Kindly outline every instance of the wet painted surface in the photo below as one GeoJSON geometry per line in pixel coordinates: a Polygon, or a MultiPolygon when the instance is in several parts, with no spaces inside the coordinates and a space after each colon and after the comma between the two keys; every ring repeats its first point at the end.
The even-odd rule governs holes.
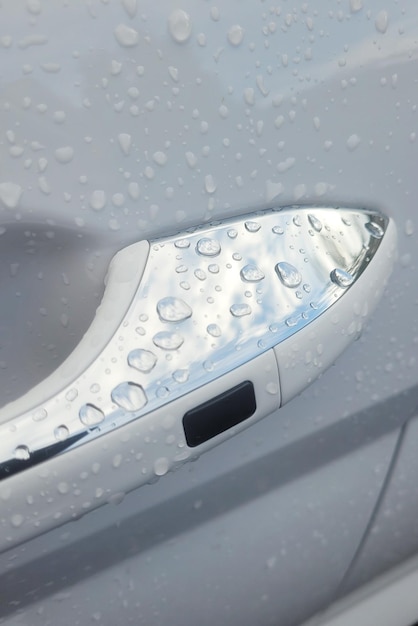
{"type": "MultiPolygon", "coordinates": [[[[23,2],[4,0],[1,7],[0,178],[0,264],[2,292],[0,307],[0,387],[2,399],[11,400],[54,369],[82,337],[98,304],[108,260],[120,248],[136,240],[278,202],[357,204],[380,208],[398,222],[399,264],[386,297],[370,325],[342,362],[303,396],[276,415],[202,459],[195,468],[170,476],[170,489],[154,484],[139,505],[135,494],[104,517],[102,512],[6,556],[4,571],[15,566],[4,607],[5,623],[58,623],[64,614],[83,624],[88,614],[95,623],[112,623],[121,616],[145,623],[164,623],[182,608],[171,573],[190,590],[196,581],[196,562],[211,562],[218,575],[200,569],[199,587],[208,589],[206,616],[231,623],[235,606],[242,606],[249,623],[277,623],[278,610],[286,623],[299,620],[328,601],[355,550],[374,505],[393,449],[400,417],[409,415],[405,401],[416,383],[418,342],[416,277],[417,117],[416,76],[418,7],[414,1],[347,0],[324,6],[294,0],[274,5],[232,2],[215,4],[119,1],[23,2]],[[319,494],[307,511],[300,480],[283,472],[292,488],[277,488],[272,502],[258,498],[260,486],[254,477],[253,491],[240,464],[244,458],[262,460],[280,447],[288,468],[307,455],[291,449],[291,442],[307,441],[318,451],[323,434],[334,433],[326,456],[317,454],[309,468],[308,493],[319,494]],[[192,538],[167,546],[175,534],[170,524],[163,524],[153,542],[144,540],[155,526],[155,509],[122,555],[99,561],[118,533],[112,523],[180,493],[192,494],[160,512],[162,520],[178,514],[178,536],[185,527],[192,538]],[[353,447],[358,447],[357,473],[350,489],[335,479],[334,490],[322,491],[329,459],[350,419],[363,425],[353,447]],[[231,468],[233,487],[222,498],[233,503],[228,519],[215,495],[208,505],[200,488],[217,465],[221,474],[231,468]],[[86,570],[96,574],[76,582],[71,590],[61,587],[51,602],[49,580],[65,580],[69,555],[76,544],[86,570]],[[26,565],[45,551],[57,556],[45,557],[41,592],[32,607],[15,593],[25,579],[26,598],[34,591],[26,565]],[[382,401],[380,417],[391,432],[385,447],[379,445],[381,433],[372,432],[370,411],[382,401]],[[235,573],[252,572],[259,562],[258,588],[234,587],[235,573]],[[89,560],[87,547],[100,524],[107,525],[103,550],[93,550],[95,559],[89,560]],[[330,528],[337,501],[347,505],[332,537],[330,528]],[[250,545],[261,519],[264,525],[254,553],[241,550],[250,545]],[[289,592],[306,579],[303,612],[300,601],[289,592]],[[246,493],[255,500],[244,512],[235,494],[246,493]],[[146,593],[138,599],[138,581],[148,571],[146,593]],[[370,438],[378,441],[373,453],[361,444],[370,438]],[[389,413],[382,412],[389,398],[399,398],[389,413]],[[193,535],[190,530],[195,514],[200,516],[193,535]],[[218,525],[204,524],[218,515],[218,525]],[[245,529],[235,542],[237,527],[245,529]],[[19,606],[27,613],[15,618],[19,606]]],[[[278,474],[273,461],[262,476],[264,482],[278,474]]],[[[16,510],[12,525],[24,523],[16,510]]]]}

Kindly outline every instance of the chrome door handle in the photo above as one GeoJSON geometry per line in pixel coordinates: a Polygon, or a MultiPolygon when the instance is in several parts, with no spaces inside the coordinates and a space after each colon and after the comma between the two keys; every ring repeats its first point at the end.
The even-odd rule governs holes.
{"type": "Polygon", "coordinates": [[[376,211],[311,207],[291,207],[283,209],[272,209],[187,230],[175,236],[134,244],[116,254],[110,266],[104,298],[93,324],[73,354],[53,375],[15,402],[0,410],[0,491],[3,531],[0,546],[15,543],[71,518],[75,511],[70,506],[64,514],[56,499],[41,496],[58,485],[82,483],[87,495],[83,511],[98,506],[114,493],[130,490],[163,474],[285,404],[321,374],[359,333],[382,293],[395,259],[396,231],[393,221],[376,211]],[[34,493],[45,506],[38,527],[23,514],[22,523],[8,525],[4,512],[10,492],[24,509],[26,493],[34,493]],[[115,468],[105,492],[96,498],[94,477],[103,465],[115,468]]]}

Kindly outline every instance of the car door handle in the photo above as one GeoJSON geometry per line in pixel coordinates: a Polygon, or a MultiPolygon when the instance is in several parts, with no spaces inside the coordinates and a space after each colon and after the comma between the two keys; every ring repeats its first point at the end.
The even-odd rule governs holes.
{"type": "Polygon", "coordinates": [[[282,209],[271,209],[186,230],[178,235],[133,244],[117,253],[109,267],[105,293],[94,322],[72,355],[45,381],[0,411],[0,498],[2,502],[3,545],[13,544],[103,503],[117,493],[125,492],[155,479],[234,434],[288,402],[322,373],[360,332],[385,288],[396,253],[396,230],[393,221],[377,211],[340,208],[290,207],[282,209]],[[68,494],[69,485],[81,484],[86,497],[65,508],[50,493],[68,494]],[[38,494],[37,516],[23,513],[11,523],[17,503],[26,510],[27,493],[38,494]],[[97,496],[97,473],[113,468],[106,476],[106,488],[97,496]]]}

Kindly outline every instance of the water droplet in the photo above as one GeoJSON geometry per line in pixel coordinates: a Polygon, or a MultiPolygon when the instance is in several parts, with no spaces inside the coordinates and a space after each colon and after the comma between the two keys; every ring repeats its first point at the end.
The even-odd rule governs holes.
{"type": "Polygon", "coordinates": [[[308,219],[311,225],[316,232],[321,232],[322,228],[322,224],[321,221],[312,214],[308,214],[308,219]]]}
{"type": "Polygon", "coordinates": [[[190,288],[190,284],[186,281],[181,281],[180,283],[180,287],[185,290],[189,290],[190,288]]]}
{"type": "Polygon", "coordinates": [[[241,43],[244,35],[244,31],[242,27],[238,25],[233,25],[228,32],[228,39],[232,46],[239,46],[241,43]]]}
{"type": "Polygon", "coordinates": [[[207,193],[212,194],[216,191],[217,185],[215,180],[214,179],[213,175],[209,174],[205,176],[205,189],[207,193]]]}
{"type": "Polygon", "coordinates": [[[170,392],[168,388],[165,386],[159,386],[156,392],[156,396],[159,398],[164,398],[168,396],[170,392]]]}
{"type": "Polygon", "coordinates": [[[236,252],[234,254],[233,252],[232,258],[236,261],[241,261],[242,259],[242,255],[240,253],[236,252]]]}
{"type": "Polygon", "coordinates": [[[278,393],[278,386],[277,384],[273,382],[269,382],[266,386],[266,391],[271,395],[277,395],[278,393]]]}
{"type": "Polygon", "coordinates": [[[282,283],[287,287],[293,288],[298,286],[302,282],[302,277],[298,270],[294,266],[289,263],[285,262],[280,262],[275,266],[275,270],[279,277],[282,283]]]}
{"type": "Polygon", "coordinates": [[[299,317],[291,317],[287,319],[286,318],[285,324],[289,327],[293,327],[297,325],[299,320],[299,317]]]}
{"type": "Polygon", "coordinates": [[[121,46],[126,47],[132,47],[137,45],[139,41],[139,35],[137,31],[131,27],[124,24],[120,24],[114,29],[114,34],[117,41],[121,46]]]}
{"type": "Polygon", "coordinates": [[[104,413],[99,408],[94,405],[88,403],[84,405],[80,408],[79,415],[81,422],[88,427],[96,425],[101,423],[104,419],[104,413]]]}
{"type": "Polygon", "coordinates": [[[30,458],[30,452],[28,447],[24,445],[20,445],[15,448],[14,455],[15,459],[20,460],[22,461],[27,460],[30,458]]]}
{"type": "Polygon", "coordinates": [[[24,516],[18,513],[16,513],[11,516],[11,525],[15,528],[19,528],[22,524],[24,520],[24,516]]]}
{"type": "Polygon", "coordinates": [[[249,264],[242,268],[240,274],[242,279],[247,282],[257,282],[261,281],[264,277],[264,273],[255,265],[249,264]]]}
{"type": "Polygon", "coordinates": [[[213,257],[218,255],[220,253],[221,249],[219,242],[213,239],[204,237],[197,242],[196,250],[200,255],[213,257]]]}
{"type": "Polygon", "coordinates": [[[199,280],[204,281],[206,278],[206,273],[202,270],[198,268],[194,272],[194,274],[199,280]]]}
{"type": "Polygon", "coordinates": [[[179,369],[174,372],[173,375],[174,380],[179,383],[183,383],[187,381],[189,377],[189,371],[186,369],[179,369]]]}
{"type": "Polygon", "coordinates": [[[297,226],[297,227],[301,227],[302,224],[301,219],[299,215],[297,215],[293,217],[293,224],[297,226]]]}
{"type": "Polygon", "coordinates": [[[193,152],[189,151],[188,150],[185,154],[186,161],[188,166],[192,169],[196,166],[197,162],[197,158],[196,156],[193,152]]]}
{"type": "Polygon", "coordinates": [[[136,16],[137,8],[137,0],[122,0],[122,4],[124,8],[129,16],[129,17],[133,18],[136,16]]]}
{"type": "Polygon", "coordinates": [[[376,30],[382,34],[386,33],[388,26],[389,19],[388,16],[388,12],[385,10],[381,10],[377,15],[375,22],[375,24],[376,30]]]}
{"type": "Polygon", "coordinates": [[[235,239],[237,237],[237,233],[238,234],[236,229],[229,229],[227,232],[228,237],[232,239],[235,239]]]}
{"type": "Polygon", "coordinates": [[[175,350],[179,348],[184,342],[184,338],[180,334],[173,332],[166,331],[162,331],[153,336],[153,343],[158,347],[167,350],[175,350]]]}
{"type": "Polygon", "coordinates": [[[14,183],[10,182],[4,182],[0,184],[0,200],[6,207],[11,209],[16,208],[19,203],[23,191],[22,187],[14,183]]]}
{"type": "Polygon", "coordinates": [[[373,237],[377,239],[381,239],[383,237],[384,233],[384,232],[381,226],[372,221],[367,223],[366,223],[365,227],[370,233],[373,237]]]}
{"type": "Polygon", "coordinates": [[[168,471],[169,467],[169,463],[167,458],[163,457],[159,457],[161,458],[156,459],[154,463],[154,472],[156,476],[161,476],[165,475],[168,471]]]}
{"type": "Polygon", "coordinates": [[[350,11],[353,13],[357,12],[361,10],[363,6],[363,0],[350,0],[350,11]]]}
{"type": "Polygon", "coordinates": [[[219,266],[216,264],[210,264],[208,267],[208,271],[213,274],[215,274],[219,273],[219,266]]]}
{"type": "Polygon", "coordinates": [[[175,9],[169,17],[168,22],[169,31],[174,40],[179,43],[182,43],[188,40],[191,34],[192,29],[192,25],[190,17],[184,10],[179,9],[175,9]]]}
{"type": "Polygon", "coordinates": [[[216,324],[212,323],[214,324],[209,324],[207,327],[207,333],[214,337],[220,337],[222,333],[220,327],[216,324]]]}
{"type": "Polygon", "coordinates": [[[153,158],[154,162],[161,166],[164,166],[166,163],[168,159],[167,155],[163,152],[162,151],[158,151],[153,154],[153,158]]]}
{"type": "Polygon", "coordinates": [[[122,151],[125,155],[128,155],[130,151],[132,142],[132,138],[130,134],[126,133],[120,133],[118,136],[118,140],[120,147],[122,151]]]}
{"type": "Polygon", "coordinates": [[[405,233],[407,236],[411,236],[414,232],[414,224],[412,220],[408,219],[405,223],[405,233]]]}
{"type": "Polygon", "coordinates": [[[111,393],[111,397],[113,402],[123,409],[129,411],[137,411],[147,404],[147,398],[142,386],[132,382],[123,382],[114,388],[111,393]]]}
{"type": "Polygon", "coordinates": [[[54,154],[56,159],[59,163],[65,164],[69,162],[73,159],[74,155],[74,151],[72,147],[68,146],[64,146],[57,149],[54,154]]]}
{"type": "Polygon", "coordinates": [[[345,225],[349,227],[352,225],[351,222],[351,220],[347,217],[343,216],[341,219],[344,224],[345,225]]]}
{"type": "Polygon", "coordinates": [[[272,232],[275,234],[279,234],[280,235],[284,234],[284,230],[283,227],[277,225],[272,228],[272,232]]]}
{"type": "Polygon", "coordinates": [[[339,268],[335,268],[330,274],[331,281],[342,288],[347,288],[352,284],[354,280],[353,276],[344,270],[339,268]]]}
{"type": "Polygon", "coordinates": [[[176,322],[184,320],[192,316],[192,308],[181,299],[173,297],[165,297],[157,302],[157,311],[161,320],[169,322],[176,322]]]}
{"type": "Polygon", "coordinates": [[[246,221],[245,223],[245,227],[248,232],[254,233],[259,231],[261,227],[261,226],[258,222],[252,221],[246,221]]]}
{"type": "Polygon", "coordinates": [[[347,147],[350,151],[354,151],[358,146],[360,144],[361,140],[359,136],[355,134],[353,134],[348,138],[346,143],[347,147]]]}
{"type": "Polygon", "coordinates": [[[206,360],[203,364],[204,369],[209,372],[212,372],[214,368],[214,365],[212,361],[208,360],[206,360]]]}
{"type": "Polygon", "coordinates": [[[176,248],[182,249],[186,249],[189,248],[190,245],[190,241],[187,239],[178,239],[180,240],[176,240],[174,244],[176,248]]]}
{"type": "Polygon", "coordinates": [[[57,427],[56,427],[54,431],[54,435],[56,440],[60,442],[64,441],[68,438],[69,434],[69,431],[66,425],[61,425],[57,427]]]}
{"type": "Polygon", "coordinates": [[[77,389],[73,388],[69,390],[68,390],[65,396],[66,400],[70,402],[76,399],[78,395],[78,393],[77,389]]]}
{"type": "Polygon", "coordinates": [[[182,264],[176,267],[176,272],[179,273],[184,273],[188,271],[188,267],[187,266],[182,264]]]}
{"type": "Polygon", "coordinates": [[[103,209],[106,204],[106,195],[104,191],[105,190],[96,190],[94,191],[93,191],[90,197],[90,205],[94,210],[99,211],[103,209]]]}
{"type": "Polygon", "coordinates": [[[48,414],[45,408],[38,408],[33,414],[33,420],[37,422],[44,420],[47,416],[48,414]]]}
{"type": "Polygon", "coordinates": [[[250,306],[248,304],[242,303],[238,303],[240,304],[234,304],[230,307],[230,311],[233,316],[236,317],[242,317],[251,314],[252,311],[250,306]]]}
{"type": "Polygon", "coordinates": [[[157,361],[157,357],[150,351],[142,349],[133,349],[128,355],[127,359],[129,366],[134,368],[141,372],[146,373],[150,372],[155,366],[157,361]]]}

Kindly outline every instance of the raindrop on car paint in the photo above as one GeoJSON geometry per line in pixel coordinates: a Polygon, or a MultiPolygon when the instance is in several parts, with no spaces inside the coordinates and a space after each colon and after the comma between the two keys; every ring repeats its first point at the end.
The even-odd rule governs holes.
{"type": "Polygon", "coordinates": [[[217,185],[213,175],[209,174],[205,176],[205,189],[208,194],[212,194],[216,191],[217,187],[217,185]]]}
{"type": "Polygon", "coordinates": [[[228,41],[234,46],[239,46],[241,43],[243,39],[244,34],[244,30],[241,26],[237,25],[234,25],[229,29],[228,34],[228,41]]]}
{"type": "Polygon", "coordinates": [[[234,254],[233,252],[232,258],[236,261],[241,261],[242,259],[242,255],[240,253],[236,252],[234,254]]]}
{"type": "Polygon", "coordinates": [[[208,325],[206,331],[207,329],[208,334],[209,334],[214,337],[220,337],[222,333],[220,328],[217,324],[213,323],[208,325]]]}
{"type": "Polygon", "coordinates": [[[133,349],[128,355],[127,359],[129,366],[134,368],[143,373],[147,373],[151,371],[155,366],[157,362],[157,357],[150,351],[143,349],[133,349]]]}
{"type": "Polygon", "coordinates": [[[294,225],[298,227],[301,227],[302,224],[301,219],[299,215],[295,215],[292,220],[294,225]]]}
{"type": "Polygon", "coordinates": [[[73,159],[74,155],[74,151],[72,147],[70,146],[66,146],[56,149],[54,154],[57,161],[60,163],[64,164],[68,163],[73,159]]]}
{"type": "Polygon", "coordinates": [[[363,7],[363,0],[350,0],[350,11],[353,13],[360,11],[363,7]]]}
{"type": "Polygon", "coordinates": [[[20,445],[15,448],[14,453],[14,459],[24,461],[29,459],[30,457],[30,453],[29,448],[25,445],[20,445]]]}
{"type": "Polygon", "coordinates": [[[160,457],[155,460],[154,465],[154,472],[156,476],[161,476],[165,475],[168,471],[169,467],[169,463],[167,458],[165,457],[160,457]]]}
{"type": "Polygon", "coordinates": [[[120,24],[114,29],[114,34],[117,41],[121,46],[126,47],[132,47],[137,45],[139,41],[139,34],[135,29],[124,24],[120,24]]]}
{"type": "Polygon", "coordinates": [[[264,277],[264,273],[255,265],[249,264],[242,268],[240,274],[242,279],[247,282],[260,282],[264,277]]]}
{"type": "Polygon", "coordinates": [[[208,270],[210,273],[215,274],[219,273],[219,267],[218,265],[214,263],[215,264],[209,264],[208,269],[208,270]]]}
{"type": "Polygon", "coordinates": [[[237,233],[236,229],[229,229],[227,232],[227,234],[230,239],[234,239],[236,238],[238,233],[237,233]]]}
{"type": "Polygon", "coordinates": [[[111,398],[113,402],[123,409],[129,411],[137,411],[147,404],[147,398],[142,386],[132,382],[123,382],[116,386],[111,393],[111,398]]]}
{"type": "Polygon", "coordinates": [[[387,10],[382,10],[376,15],[375,26],[377,31],[382,34],[386,33],[388,26],[389,19],[387,10]]]}
{"type": "Polygon", "coordinates": [[[132,142],[132,138],[130,134],[126,133],[120,133],[118,136],[118,140],[120,147],[122,151],[125,155],[128,155],[130,151],[132,142]]]}
{"type": "Polygon", "coordinates": [[[154,345],[162,349],[167,350],[175,350],[179,348],[184,343],[184,338],[180,334],[173,332],[166,331],[162,331],[154,335],[153,340],[154,345]]]}
{"type": "Polygon", "coordinates": [[[280,262],[276,264],[275,269],[276,272],[284,286],[291,288],[297,287],[302,281],[302,277],[298,270],[291,264],[286,262],[280,262]]]}
{"type": "Polygon", "coordinates": [[[196,250],[200,255],[214,257],[212,256],[216,256],[220,253],[221,249],[219,242],[214,239],[209,238],[205,237],[198,241],[196,246],[196,250]]]}
{"type": "Polygon", "coordinates": [[[157,311],[161,320],[169,322],[176,322],[184,320],[192,316],[192,308],[181,299],[173,297],[166,297],[158,301],[157,306],[157,311]]]}
{"type": "Polygon", "coordinates": [[[91,195],[90,198],[90,204],[91,208],[97,211],[99,211],[103,209],[106,204],[106,195],[104,191],[105,190],[94,190],[91,195]]]}
{"type": "Polygon", "coordinates": [[[189,38],[191,34],[192,28],[192,23],[190,17],[188,13],[181,9],[175,9],[171,14],[168,19],[168,25],[169,31],[174,40],[178,43],[182,43],[186,42],[189,38]]]}
{"type": "Polygon", "coordinates": [[[250,306],[248,304],[242,303],[236,303],[238,304],[233,304],[230,308],[230,310],[231,314],[235,317],[242,317],[251,314],[252,310],[250,306]]]}
{"type": "Polygon", "coordinates": [[[19,203],[23,190],[21,186],[15,183],[9,182],[0,183],[0,201],[8,208],[12,209],[17,207],[19,203]]]}
{"type": "Polygon", "coordinates": [[[11,525],[15,528],[19,528],[22,524],[24,520],[24,516],[18,513],[16,513],[11,516],[11,525]]]}
{"type": "Polygon", "coordinates": [[[105,417],[103,411],[94,405],[89,403],[87,403],[80,408],[79,415],[81,422],[88,427],[93,426],[99,424],[103,421],[105,417]]]}
{"type": "Polygon", "coordinates": [[[129,16],[130,18],[134,18],[136,16],[137,8],[137,0],[122,0],[122,4],[125,10],[129,16]]]}
{"type": "Polygon", "coordinates": [[[335,268],[330,274],[331,281],[340,287],[345,289],[350,286],[354,282],[354,278],[351,274],[340,268],[335,268]]]}
{"type": "Polygon", "coordinates": [[[322,228],[322,224],[320,220],[315,216],[312,214],[308,214],[308,218],[309,222],[314,230],[317,232],[321,232],[322,228]]]}
{"type": "Polygon", "coordinates": [[[383,237],[384,233],[384,232],[381,226],[376,223],[371,221],[371,222],[366,223],[365,227],[370,233],[373,237],[377,239],[381,239],[383,237]]]}

